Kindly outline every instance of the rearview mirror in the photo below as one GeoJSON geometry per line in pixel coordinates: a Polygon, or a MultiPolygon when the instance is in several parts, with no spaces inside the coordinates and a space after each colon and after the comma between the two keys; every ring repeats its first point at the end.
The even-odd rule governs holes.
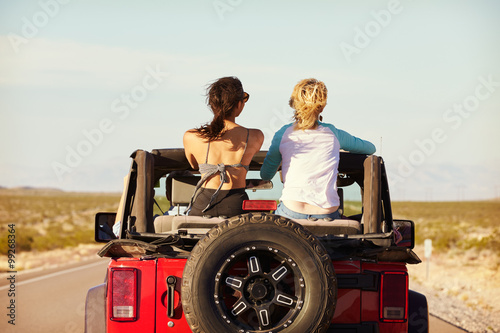
{"type": "Polygon", "coordinates": [[[94,238],[96,242],[105,243],[109,241],[117,238],[113,232],[113,227],[116,217],[116,213],[101,213],[96,213],[95,222],[95,233],[94,238]]]}
{"type": "Polygon", "coordinates": [[[401,247],[405,247],[413,249],[415,244],[415,229],[414,222],[409,220],[393,220],[393,227],[395,235],[395,240],[396,246],[401,247]]]}

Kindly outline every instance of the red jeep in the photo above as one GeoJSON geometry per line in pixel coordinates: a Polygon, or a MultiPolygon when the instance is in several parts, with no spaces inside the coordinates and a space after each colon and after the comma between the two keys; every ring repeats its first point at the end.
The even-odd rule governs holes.
{"type": "MultiPolygon", "coordinates": [[[[341,152],[338,181],[342,218],[337,220],[292,220],[270,213],[276,208],[276,200],[248,200],[243,205],[248,214],[231,217],[189,216],[180,213],[188,204],[199,176],[190,166],[182,149],[162,149],[149,152],[139,150],[133,153],[131,166],[117,213],[99,213],[96,217],[96,241],[107,242],[98,255],[111,258],[104,283],[88,290],[85,322],[86,332],[207,332],[214,333],[237,332],[287,333],[332,332],[428,332],[428,310],[425,296],[408,290],[409,281],[406,264],[419,264],[420,260],[412,250],[414,243],[414,225],[413,221],[393,219],[385,167],[381,157],[341,152]],[[119,227],[117,238],[110,229],[119,227]]],[[[247,188],[253,198],[260,190],[272,188],[272,182],[247,178],[247,188]]],[[[249,177],[260,170],[266,153],[262,151],[255,155],[250,165],[249,177]]]]}

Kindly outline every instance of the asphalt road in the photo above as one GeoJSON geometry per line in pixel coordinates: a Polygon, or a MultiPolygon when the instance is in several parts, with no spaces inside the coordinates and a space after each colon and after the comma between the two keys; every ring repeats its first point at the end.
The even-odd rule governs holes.
{"type": "Polygon", "coordinates": [[[2,274],[0,285],[0,307],[1,311],[0,332],[5,333],[9,332],[58,333],[84,333],[85,300],[88,289],[96,285],[103,283],[107,265],[109,259],[97,259],[67,266],[53,270],[21,273],[16,274],[15,293],[15,298],[9,297],[10,284],[8,280],[9,275],[2,274]],[[10,303],[11,299],[15,299],[15,326],[7,322],[11,319],[7,316],[10,311],[7,307],[10,303]]]}
{"type": "MultiPolygon", "coordinates": [[[[20,333],[28,332],[39,333],[84,333],[85,298],[88,289],[103,282],[108,259],[97,259],[91,261],[70,265],[56,269],[39,271],[25,272],[16,274],[15,289],[15,298],[8,296],[11,286],[9,280],[9,274],[1,274],[0,287],[0,308],[3,312],[0,317],[0,332],[5,333],[15,332],[20,333]],[[15,302],[15,326],[8,323],[10,319],[7,314],[11,311],[7,308],[13,298],[15,302]]],[[[430,321],[430,333],[461,333],[466,332],[435,317],[431,316],[430,321]]]]}
{"type": "Polygon", "coordinates": [[[429,328],[430,333],[461,333],[468,332],[464,330],[448,323],[438,318],[431,315],[429,319],[430,323],[430,330],[429,328]]]}

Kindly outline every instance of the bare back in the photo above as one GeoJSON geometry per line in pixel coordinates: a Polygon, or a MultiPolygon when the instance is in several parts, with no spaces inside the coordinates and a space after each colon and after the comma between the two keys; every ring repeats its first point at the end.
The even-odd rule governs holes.
{"type": "MultiPolygon", "coordinates": [[[[244,165],[226,168],[227,182],[223,184],[221,189],[226,189],[245,188],[247,170],[243,166],[249,165],[254,154],[259,151],[263,141],[263,135],[260,130],[248,129],[238,125],[227,130],[220,139],[209,142],[200,136],[196,130],[190,130],[185,133],[184,138],[184,144],[186,156],[191,165],[195,169],[199,169],[199,165],[207,163],[212,165],[223,164],[227,166],[234,165],[244,165]]],[[[218,188],[220,184],[220,175],[213,175],[204,183],[203,187],[214,189],[218,188]]]]}

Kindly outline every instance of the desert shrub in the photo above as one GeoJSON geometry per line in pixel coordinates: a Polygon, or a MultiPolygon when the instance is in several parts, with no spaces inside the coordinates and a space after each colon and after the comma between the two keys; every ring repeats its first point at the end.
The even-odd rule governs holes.
{"type": "MultiPolygon", "coordinates": [[[[0,194],[0,239],[7,239],[7,225],[12,223],[16,224],[16,252],[34,250],[41,251],[59,248],[75,246],[81,243],[92,243],[94,235],[94,215],[100,211],[116,212],[120,198],[120,194],[80,193],[71,193],[59,191],[24,190],[2,190],[0,194]],[[73,228],[62,228],[66,225],[73,228]]],[[[5,254],[9,251],[7,241],[0,241],[0,254],[5,254]]]]}
{"type": "MultiPolygon", "coordinates": [[[[33,244],[35,240],[38,233],[35,229],[31,228],[23,227],[19,227],[16,225],[15,239],[16,249],[16,253],[20,251],[29,251],[33,249],[33,244]]],[[[4,230],[0,232],[0,237],[1,241],[0,246],[0,254],[5,255],[7,254],[9,249],[8,244],[8,231],[4,230]]]]}
{"type": "Polygon", "coordinates": [[[67,231],[63,231],[60,227],[55,225],[51,225],[45,230],[47,231],[45,235],[39,235],[35,237],[31,247],[34,250],[40,251],[51,250],[59,248],[72,247],[82,243],[89,243],[93,242],[94,238],[94,230],[89,228],[81,229],[83,228],[75,228],[75,230],[67,231]]]}
{"type": "Polygon", "coordinates": [[[9,249],[8,242],[8,232],[4,231],[1,231],[0,234],[0,254],[5,255],[7,254],[9,249]]]}
{"type": "Polygon", "coordinates": [[[161,215],[167,211],[170,207],[170,203],[165,196],[155,196],[155,199],[158,205],[160,206],[162,211],[160,211],[160,210],[156,204],[153,206],[153,215],[161,215]]]}
{"type": "Polygon", "coordinates": [[[406,218],[414,221],[416,225],[416,243],[421,244],[427,239],[432,239],[435,250],[447,250],[451,249],[468,250],[472,248],[479,250],[486,249],[495,250],[500,254],[499,230],[497,226],[497,217],[500,213],[500,202],[496,201],[480,201],[476,202],[393,202],[393,215],[397,218],[406,218]]]}
{"type": "Polygon", "coordinates": [[[362,203],[359,201],[345,201],[344,204],[344,214],[345,216],[349,216],[361,213],[362,207],[362,203]]]}
{"type": "Polygon", "coordinates": [[[500,233],[500,229],[497,227],[492,230],[488,235],[483,234],[481,235],[473,235],[460,241],[459,244],[460,247],[466,250],[473,249],[471,248],[491,250],[495,253],[500,253],[500,239],[499,241],[500,233]]]}

